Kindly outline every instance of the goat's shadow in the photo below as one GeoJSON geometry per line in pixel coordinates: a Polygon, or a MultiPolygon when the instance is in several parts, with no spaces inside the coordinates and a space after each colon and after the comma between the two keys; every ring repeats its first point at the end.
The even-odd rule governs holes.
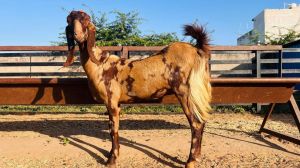
{"type": "MultiPolygon", "coordinates": [[[[77,138],[73,135],[84,135],[99,138],[103,140],[110,140],[110,136],[107,130],[108,130],[108,121],[65,120],[45,120],[43,121],[15,121],[1,122],[0,127],[0,131],[31,131],[36,132],[56,138],[62,141],[63,137],[67,138],[70,140],[69,144],[74,146],[86,152],[96,160],[99,164],[105,164],[106,158],[103,158],[91,150],[88,149],[81,144],[83,144],[95,149],[101,153],[104,156],[108,157],[109,153],[110,152],[100,147],[77,138]]],[[[145,144],[140,143],[121,137],[120,138],[120,144],[140,151],[144,153],[153,159],[167,166],[174,167],[179,164],[184,164],[185,162],[158,149],[152,147],[145,144]],[[156,151],[160,156],[154,154],[156,151]]],[[[171,129],[190,129],[185,125],[179,124],[163,121],[165,120],[147,120],[143,121],[137,120],[122,120],[120,123],[120,130],[141,130],[164,129],[168,130],[171,129]]]]}

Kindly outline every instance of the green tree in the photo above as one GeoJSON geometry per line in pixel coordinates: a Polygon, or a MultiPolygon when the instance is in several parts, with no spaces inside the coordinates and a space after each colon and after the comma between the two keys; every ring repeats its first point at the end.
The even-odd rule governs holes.
{"type": "MultiPolygon", "coordinates": [[[[117,11],[110,12],[110,14],[114,15],[114,19],[111,21],[108,20],[106,13],[99,13],[99,17],[90,9],[90,14],[92,21],[96,27],[97,34],[96,35],[96,44],[99,46],[158,46],[167,45],[171,43],[180,40],[175,33],[166,33],[156,34],[156,33],[145,35],[142,34],[139,28],[140,23],[141,24],[143,19],[139,17],[139,13],[134,11],[126,13],[121,12],[117,11]]],[[[63,32],[59,36],[63,41],[55,44],[62,45],[66,45],[66,40],[63,32]]]]}

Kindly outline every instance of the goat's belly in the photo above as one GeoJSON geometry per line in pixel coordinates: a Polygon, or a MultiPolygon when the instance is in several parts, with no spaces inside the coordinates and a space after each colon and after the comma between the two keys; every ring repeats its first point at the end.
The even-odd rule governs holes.
{"type": "Polygon", "coordinates": [[[132,90],[132,91],[126,93],[121,96],[121,100],[120,101],[124,103],[137,102],[142,102],[146,100],[151,100],[158,99],[162,97],[171,91],[167,90],[169,89],[163,88],[162,89],[158,89],[149,91],[150,90],[146,91],[140,92],[142,90],[136,91],[132,90]]]}

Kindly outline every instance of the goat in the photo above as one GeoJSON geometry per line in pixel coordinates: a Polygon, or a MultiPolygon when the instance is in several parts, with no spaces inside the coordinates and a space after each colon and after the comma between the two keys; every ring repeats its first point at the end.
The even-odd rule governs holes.
{"type": "Polygon", "coordinates": [[[194,47],[192,44],[181,42],[174,42],[159,52],[147,58],[139,60],[133,59],[122,59],[117,56],[111,55],[102,51],[102,50],[95,46],[95,38],[96,30],[91,20],[89,15],[82,11],[72,11],[68,16],[71,20],[71,25],[74,30],[71,34],[74,39],[79,45],[81,63],[85,71],[88,78],[90,90],[95,100],[104,102],[107,108],[109,115],[109,126],[112,146],[108,160],[107,165],[114,168],[119,155],[119,125],[120,103],[128,103],[148,99],[160,98],[170,91],[176,95],[181,105],[190,125],[192,138],[189,157],[185,166],[190,168],[194,167],[197,158],[200,156],[202,136],[206,120],[208,119],[210,109],[211,89],[208,66],[208,60],[210,53],[207,34],[203,27],[194,24],[185,26],[185,35],[191,36],[196,39],[197,43],[194,47]]]}

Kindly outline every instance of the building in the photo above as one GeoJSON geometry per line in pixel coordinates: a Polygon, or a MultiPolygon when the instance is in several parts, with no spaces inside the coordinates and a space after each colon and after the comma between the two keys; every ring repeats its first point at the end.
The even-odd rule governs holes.
{"type": "Polygon", "coordinates": [[[298,5],[294,3],[287,6],[289,7],[285,9],[266,9],[262,11],[262,12],[252,19],[253,23],[253,29],[241,36],[237,39],[237,45],[241,45],[262,44],[268,43],[268,38],[267,40],[266,36],[273,38],[275,38],[282,34],[286,34],[290,29],[297,31],[295,32],[300,32],[300,4],[298,5]]]}

